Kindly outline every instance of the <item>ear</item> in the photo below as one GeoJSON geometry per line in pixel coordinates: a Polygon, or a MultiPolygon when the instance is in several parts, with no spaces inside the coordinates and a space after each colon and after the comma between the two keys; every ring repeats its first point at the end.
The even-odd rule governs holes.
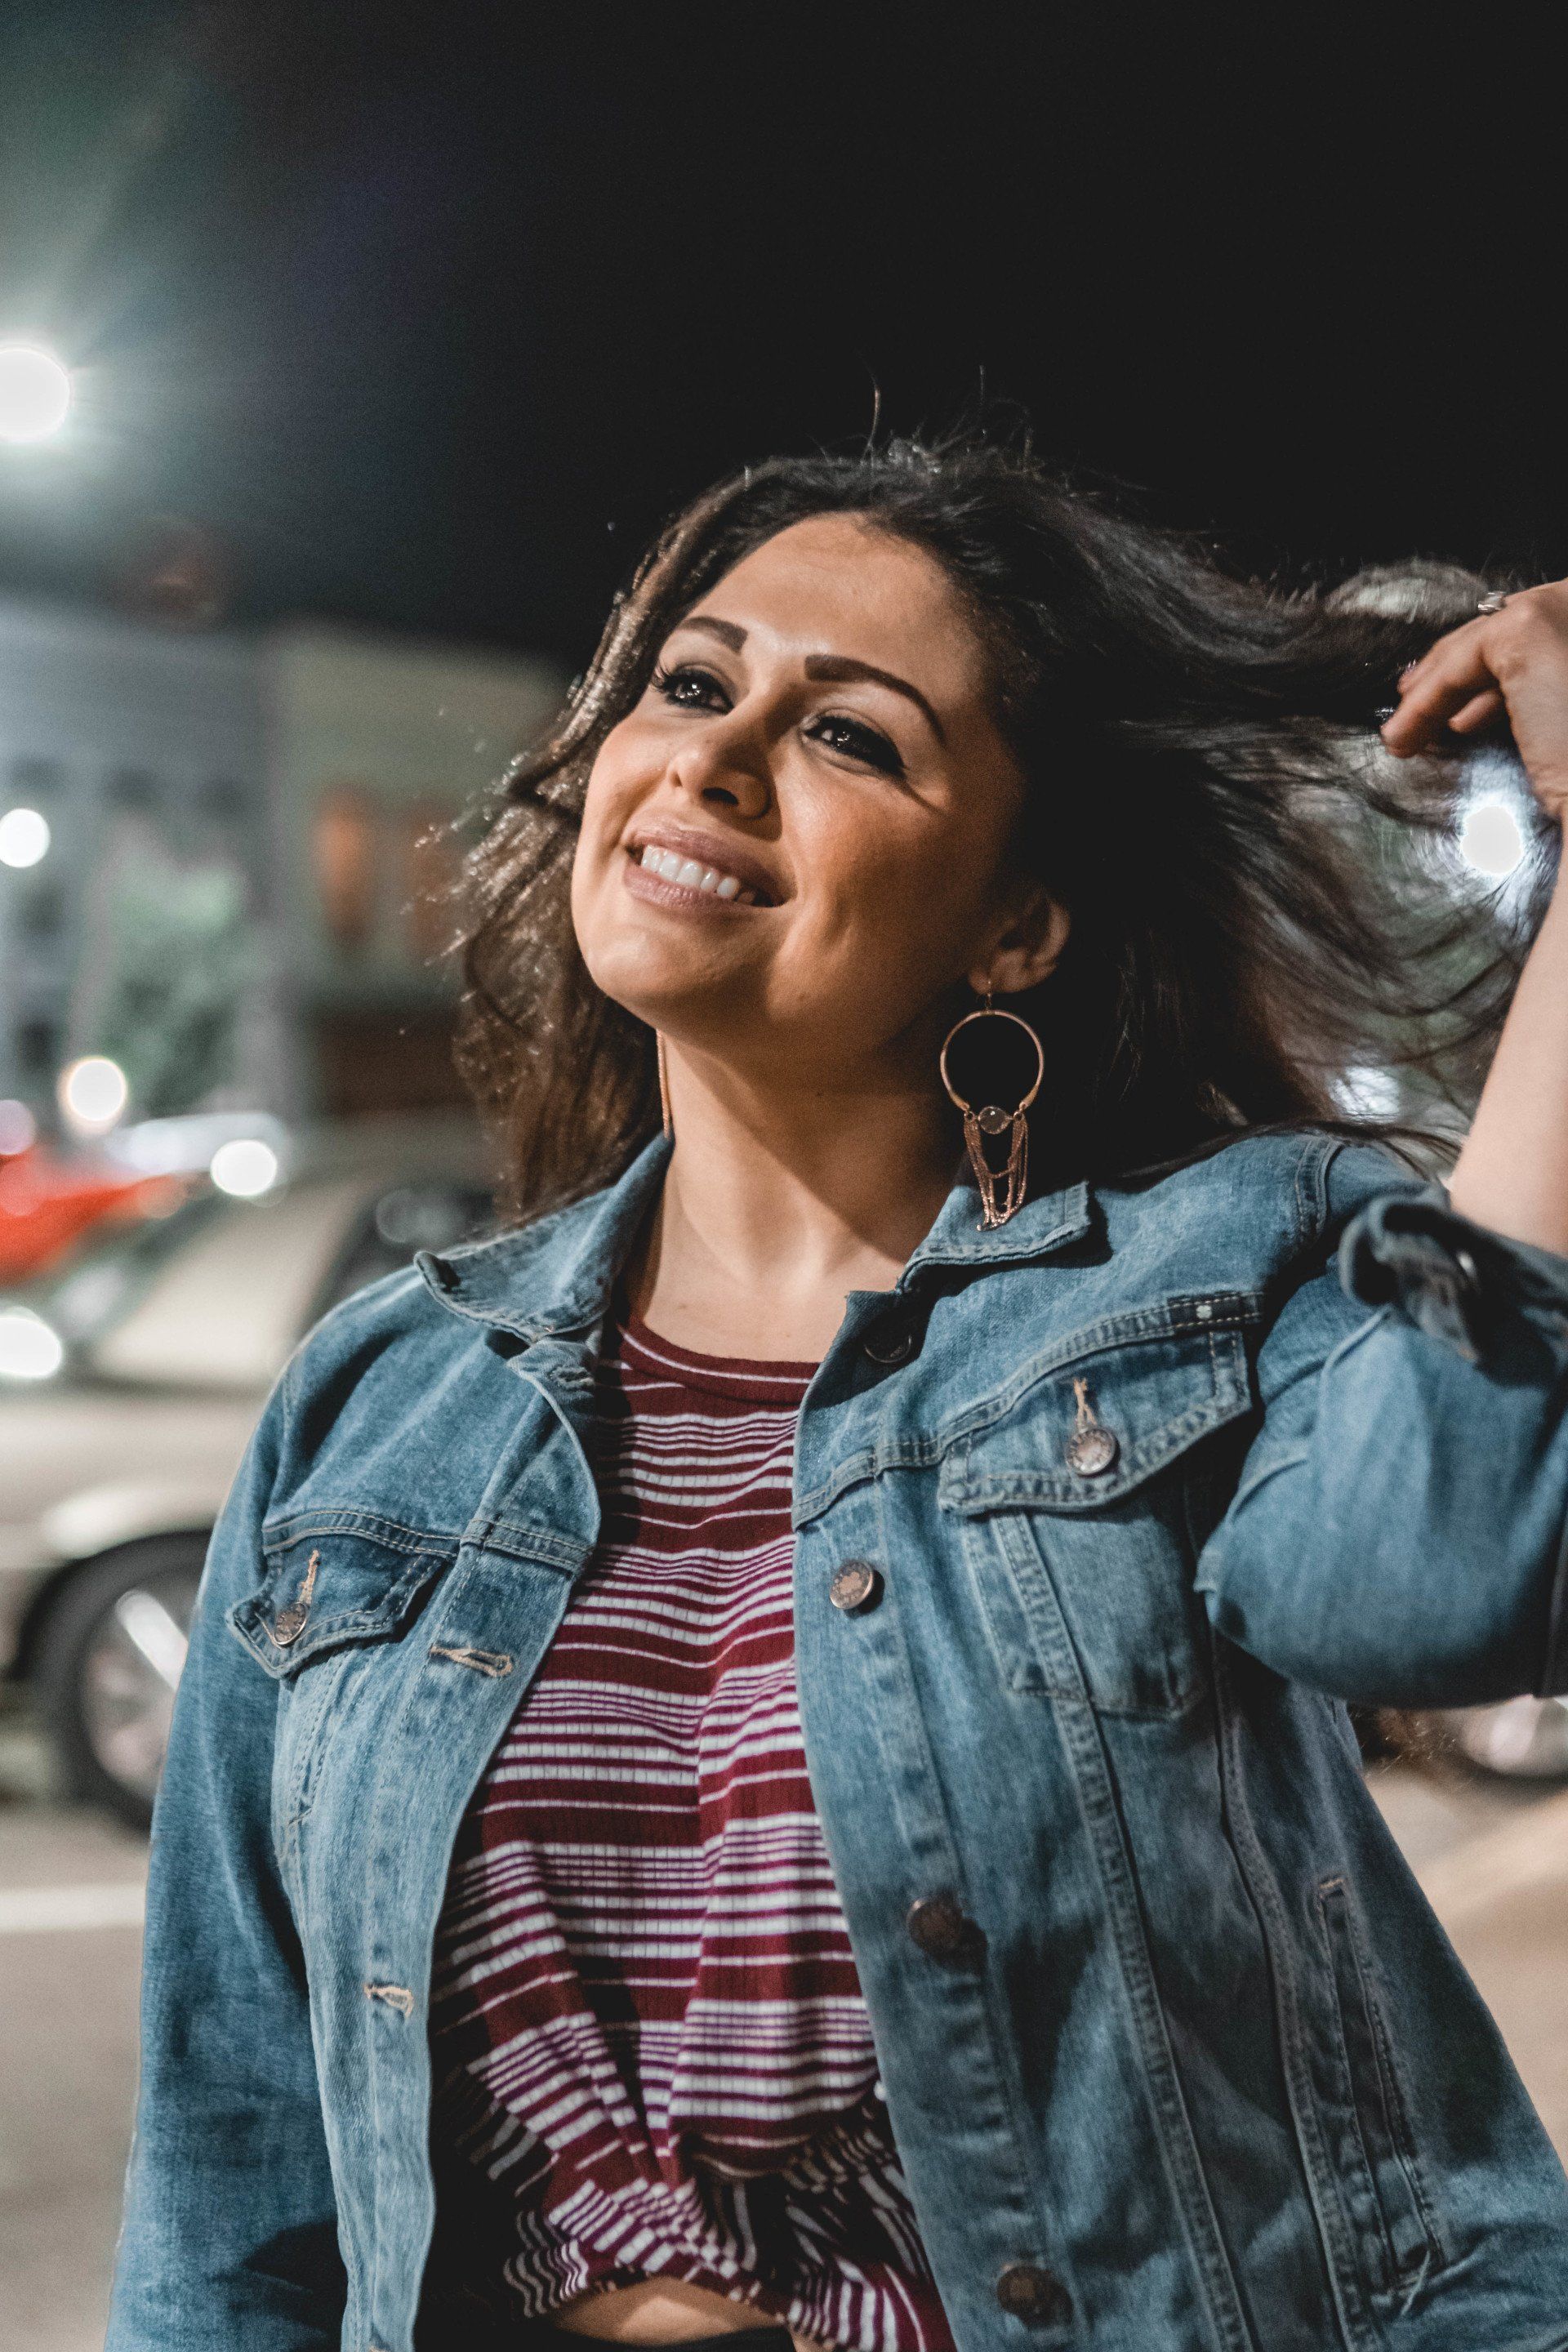
{"type": "Polygon", "coordinates": [[[984,994],[988,987],[1000,996],[1031,988],[1047,977],[1059,961],[1070,931],[1071,919],[1067,908],[1049,897],[1041,885],[1030,881],[1015,900],[1013,910],[994,935],[988,951],[972,966],[968,980],[978,993],[984,994]]]}

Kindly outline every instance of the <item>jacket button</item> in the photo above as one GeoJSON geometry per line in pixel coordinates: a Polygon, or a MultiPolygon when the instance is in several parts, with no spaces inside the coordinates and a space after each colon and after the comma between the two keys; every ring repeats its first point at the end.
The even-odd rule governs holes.
{"type": "Polygon", "coordinates": [[[1112,1467],[1120,1452],[1119,1442],[1111,1431],[1100,1423],[1077,1431],[1068,1443],[1065,1454],[1069,1466],[1079,1477],[1091,1478],[1102,1475],[1112,1467]]]}
{"type": "Polygon", "coordinates": [[[996,2300],[1005,2312],[1029,2326],[1064,2326],[1071,2315],[1070,2297],[1052,2272],[1034,2263],[1015,2263],[1006,2267],[996,2281],[996,2300]]]}
{"type": "Polygon", "coordinates": [[[884,1367],[895,1367],[907,1361],[916,1352],[918,1335],[911,1322],[888,1319],[875,1328],[861,1341],[863,1352],[870,1361],[884,1367]]]}
{"type": "Polygon", "coordinates": [[[944,1960],[957,1959],[975,1948],[981,1939],[979,1928],[962,1910],[952,1895],[945,1893],[915,1901],[906,1916],[906,1928],[913,1943],[930,1958],[944,1960]]]}
{"type": "Polygon", "coordinates": [[[878,1570],[865,1560],[852,1560],[840,1568],[829,1586],[829,1600],[837,1609],[851,1612],[863,1611],[874,1605],[881,1594],[882,1580],[878,1570]]]}

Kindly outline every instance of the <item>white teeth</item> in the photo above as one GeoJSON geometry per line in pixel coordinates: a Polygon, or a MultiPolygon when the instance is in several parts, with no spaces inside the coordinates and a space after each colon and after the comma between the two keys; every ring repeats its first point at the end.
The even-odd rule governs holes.
{"type": "Polygon", "coordinates": [[[743,904],[756,904],[758,892],[742,884],[738,877],[710,867],[649,843],[643,845],[637,856],[641,866],[673,882],[726,900],[738,900],[743,904]]]}

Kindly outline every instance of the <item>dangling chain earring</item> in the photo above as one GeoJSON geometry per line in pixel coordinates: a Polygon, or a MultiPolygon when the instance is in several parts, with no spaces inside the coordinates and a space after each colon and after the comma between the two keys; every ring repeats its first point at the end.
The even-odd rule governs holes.
{"type": "Polygon", "coordinates": [[[663,1034],[656,1031],[657,1059],[661,1108],[662,1130],[666,1137],[673,1137],[673,1121],[668,1086],[665,1039],[663,1034]]]}
{"type": "Polygon", "coordinates": [[[1022,1016],[994,1007],[992,987],[986,986],[984,1006],[962,1017],[950,1031],[941,1049],[939,1066],[945,1091],[962,1112],[965,1142],[983,1204],[982,1231],[1004,1225],[1024,1202],[1026,1182],[1028,1130],[1026,1114],[1039,1091],[1045,1070],[1043,1048],[1038,1035],[1022,1016]],[[1037,1067],[1035,1082],[1012,1112],[992,1104],[976,1110],[954,1088],[948,1071],[948,1050],[959,1031],[976,1021],[989,1018],[1009,1021],[1025,1030],[1037,1049],[1037,1067]],[[1004,1170],[994,1171],[985,1157],[984,1138],[1010,1130],[1008,1156],[1004,1170]],[[1005,1192],[1000,1208],[997,1200],[997,1183],[1005,1180],[1005,1192]]]}

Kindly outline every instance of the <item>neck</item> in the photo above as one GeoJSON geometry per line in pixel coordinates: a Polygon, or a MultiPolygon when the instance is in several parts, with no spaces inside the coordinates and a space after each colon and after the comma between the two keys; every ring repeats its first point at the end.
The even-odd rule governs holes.
{"type": "Polygon", "coordinates": [[[946,1101],[931,1083],[884,1076],[865,1084],[816,1076],[756,1080],[672,1045],[667,1055],[675,1140],[659,1202],[627,1274],[634,1303],[654,1329],[687,1345],[717,1353],[803,1360],[820,1358],[839,1326],[847,1291],[890,1287],[914,1248],[929,1231],[956,1176],[958,1147],[946,1101]]]}

